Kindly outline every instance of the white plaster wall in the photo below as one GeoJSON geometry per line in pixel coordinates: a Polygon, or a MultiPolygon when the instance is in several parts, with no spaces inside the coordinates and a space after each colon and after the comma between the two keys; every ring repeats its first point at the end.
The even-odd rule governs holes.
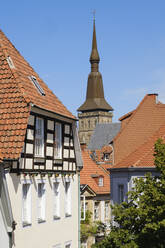
{"type": "MultiPolygon", "coordinates": [[[[21,181],[24,177],[15,175],[17,174],[8,174],[7,179],[13,214],[14,218],[17,223],[15,234],[15,248],[33,248],[37,247],[44,248],[51,248],[57,244],[61,244],[64,248],[64,243],[68,241],[72,241],[72,248],[78,248],[78,176],[74,174],[73,178],[71,177],[72,207],[72,213],[71,217],[65,217],[65,191],[63,183],[63,179],[61,177],[61,186],[60,203],[61,217],[58,221],[53,219],[53,191],[52,189],[54,176],[50,178],[47,176],[44,177],[46,183],[45,187],[46,191],[46,222],[39,224],[37,218],[37,185],[36,183],[40,176],[35,176],[32,180],[32,226],[22,227],[22,188],[21,181]]],[[[29,177],[26,178],[29,179],[29,177]]]]}
{"type": "Polygon", "coordinates": [[[3,248],[9,248],[9,237],[6,231],[2,215],[1,210],[0,208],[0,247],[3,248]]]}

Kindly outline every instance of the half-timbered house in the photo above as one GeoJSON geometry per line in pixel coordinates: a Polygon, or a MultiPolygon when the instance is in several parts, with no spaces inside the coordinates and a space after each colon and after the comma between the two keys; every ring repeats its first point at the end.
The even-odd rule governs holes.
{"type": "Polygon", "coordinates": [[[14,218],[17,224],[14,236],[14,243],[16,248],[43,247],[71,247],[78,248],[79,218],[79,172],[82,167],[82,162],[76,126],[76,119],[40,78],[30,65],[26,61],[7,38],[4,33],[0,30],[0,150],[3,157],[4,166],[10,170],[6,175],[7,181],[12,208],[14,218]]]}

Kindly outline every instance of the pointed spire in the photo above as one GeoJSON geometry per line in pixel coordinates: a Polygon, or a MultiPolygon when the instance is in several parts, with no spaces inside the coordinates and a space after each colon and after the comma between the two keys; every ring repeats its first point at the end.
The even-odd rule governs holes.
{"type": "Polygon", "coordinates": [[[99,56],[97,48],[96,36],[95,25],[95,21],[94,19],[93,26],[93,33],[92,50],[90,58],[91,67],[91,71],[88,77],[88,82],[86,96],[86,101],[79,107],[78,111],[84,112],[89,111],[103,110],[104,111],[111,111],[113,110],[111,106],[107,103],[104,97],[104,91],[101,73],[98,71],[98,67],[100,59],[99,56]]]}
{"type": "Polygon", "coordinates": [[[92,49],[90,59],[91,64],[96,63],[98,64],[100,60],[97,48],[96,34],[95,25],[95,18],[93,21],[93,36],[92,45],[92,49]]]}

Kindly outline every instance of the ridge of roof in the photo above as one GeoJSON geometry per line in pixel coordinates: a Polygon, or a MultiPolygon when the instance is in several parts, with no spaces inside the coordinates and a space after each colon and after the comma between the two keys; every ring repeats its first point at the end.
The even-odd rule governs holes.
{"type": "MultiPolygon", "coordinates": [[[[157,94],[146,94],[142,100],[138,105],[137,107],[133,112],[130,117],[127,123],[118,133],[114,138],[114,141],[118,138],[123,131],[125,128],[126,130],[126,128],[132,119],[133,117],[137,112],[146,99],[148,97],[153,96],[157,96],[157,94]]],[[[130,113],[129,111],[128,115],[130,113]]]]}
{"type": "Polygon", "coordinates": [[[129,112],[119,118],[119,121],[121,121],[129,117],[133,114],[135,110],[133,110],[129,112]]]}

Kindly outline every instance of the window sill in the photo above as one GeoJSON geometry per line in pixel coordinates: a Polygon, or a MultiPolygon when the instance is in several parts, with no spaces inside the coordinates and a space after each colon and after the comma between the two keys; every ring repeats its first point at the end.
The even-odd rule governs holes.
{"type": "Polygon", "coordinates": [[[60,220],[62,218],[59,216],[53,216],[53,219],[56,220],[60,220]]]}
{"type": "Polygon", "coordinates": [[[32,223],[24,221],[23,223],[23,227],[31,226],[32,224],[32,223]]]}
{"type": "Polygon", "coordinates": [[[45,223],[47,221],[43,219],[38,219],[38,223],[40,224],[41,223],[45,223]]]}
{"type": "Polygon", "coordinates": [[[72,215],[67,213],[66,212],[65,217],[71,217],[72,215]]]}

